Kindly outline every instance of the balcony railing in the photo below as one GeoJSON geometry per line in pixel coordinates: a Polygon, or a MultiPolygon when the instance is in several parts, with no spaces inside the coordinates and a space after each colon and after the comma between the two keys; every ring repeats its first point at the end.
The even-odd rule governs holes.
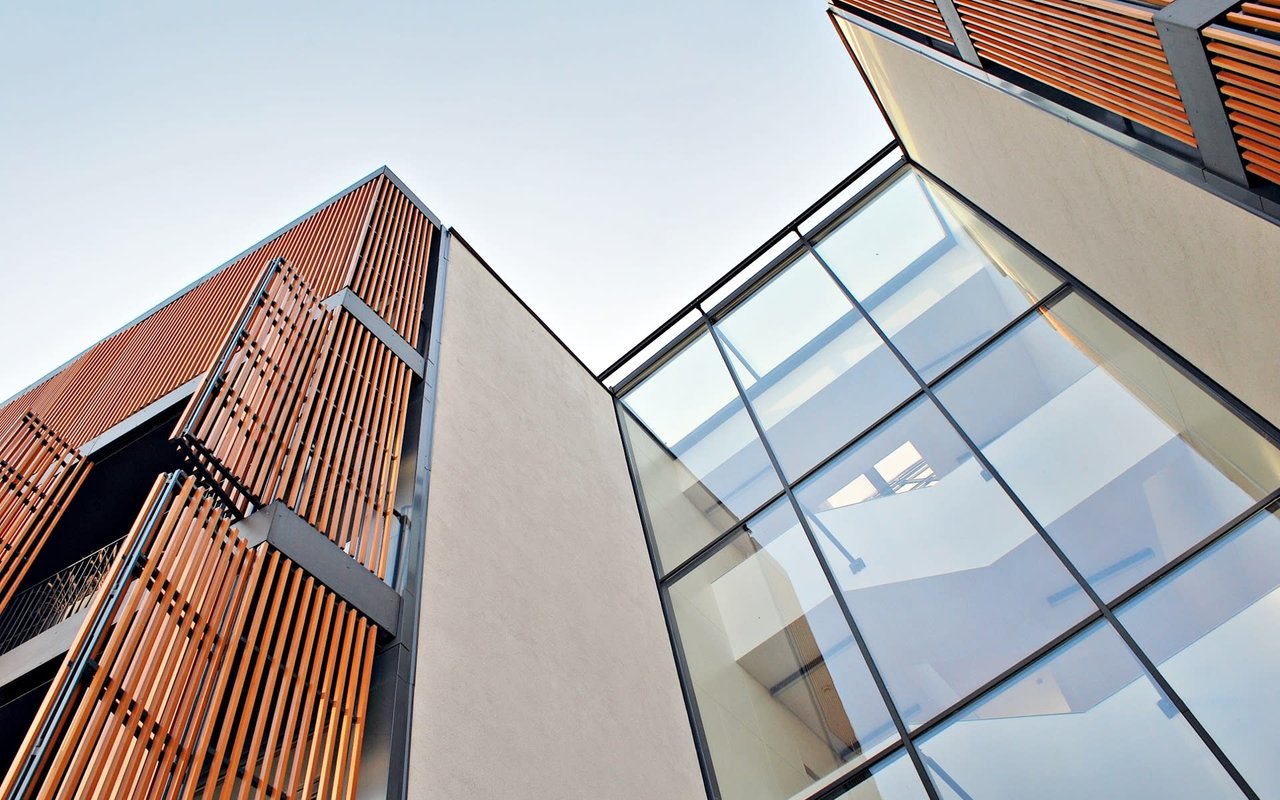
{"type": "Polygon", "coordinates": [[[70,618],[87,607],[109,571],[124,540],[122,537],[17,594],[0,615],[0,653],[5,652],[70,618]]]}
{"type": "Polygon", "coordinates": [[[1195,161],[1220,177],[1274,200],[1280,197],[1280,0],[971,0],[831,0],[851,20],[861,18],[920,40],[926,45],[1016,83],[1028,78],[1030,91],[1048,86],[1057,102],[1080,103],[1077,109],[1104,121],[1125,132],[1164,147],[1181,158],[1195,161]]]}

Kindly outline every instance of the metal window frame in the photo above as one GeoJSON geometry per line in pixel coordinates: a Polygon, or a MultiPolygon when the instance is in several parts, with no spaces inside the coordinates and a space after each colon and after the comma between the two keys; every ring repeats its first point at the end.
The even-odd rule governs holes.
{"type": "MultiPolygon", "coordinates": [[[[1183,567],[1257,515],[1269,509],[1280,513],[1280,486],[1108,602],[1103,600],[937,397],[934,388],[1008,337],[1009,333],[1072,294],[1076,294],[1273,444],[1280,446],[1279,429],[1066,270],[907,155],[883,171],[820,224],[802,232],[803,214],[768,240],[773,243],[792,233],[800,239],[708,312],[701,303],[736,275],[733,270],[690,304],[699,318],[611,389],[621,437],[658,592],[708,797],[717,800],[722,797],[670,599],[670,586],[696,569],[743,531],[746,521],[783,498],[792,506],[899,732],[901,740],[853,768],[839,768],[815,782],[809,791],[810,800],[832,800],[871,774],[878,766],[904,753],[911,759],[930,799],[939,798],[935,779],[916,743],[1093,625],[1104,624],[1114,631],[1246,798],[1257,800],[1256,792],[1116,616],[1118,610],[1183,567]],[[906,729],[811,528],[794,495],[794,489],[921,398],[934,405],[1028,521],[1095,607],[1082,619],[910,731],[906,729]],[[930,380],[925,380],[817,252],[816,243],[882,188],[910,168],[969,209],[1057,278],[1060,284],[1004,324],[973,349],[930,380]],[[807,252],[819,263],[917,383],[917,390],[801,475],[788,482],[737,373],[733,369],[715,320],[760,289],[801,252],[807,252]],[[711,335],[783,488],[678,565],[662,569],[623,414],[623,396],[703,331],[711,335]]],[[[688,313],[672,318],[614,365],[620,365],[663,334],[688,313]]],[[[893,148],[887,147],[862,168],[869,169],[893,148]]]]}

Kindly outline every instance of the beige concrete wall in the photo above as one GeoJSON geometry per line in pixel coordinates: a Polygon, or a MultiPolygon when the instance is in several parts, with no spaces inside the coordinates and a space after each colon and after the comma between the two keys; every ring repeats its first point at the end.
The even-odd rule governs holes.
{"type": "Polygon", "coordinates": [[[850,25],[852,44],[912,157],[1053,259],[1273,422],[1280,423],[1280,352],[1276,311],[1280,303],[1280,228],[1080,128],[887,39],[850,25]]]}
{"type": "Polygon", "coordinates": [[[705,796],[610,398],[456,239],[451,252],[446,293],[425,556],[419,653],[412,726],[410,797],[520,800],[625,798],[675,800],[705,796]]]}

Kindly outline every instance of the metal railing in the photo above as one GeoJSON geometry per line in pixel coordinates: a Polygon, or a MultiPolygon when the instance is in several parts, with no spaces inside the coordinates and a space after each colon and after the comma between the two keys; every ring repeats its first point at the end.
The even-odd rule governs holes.
{"type": "Polygon", "coordinates": [[[96,591],[106,577],[124,541],[122,537],[18,593],[0,614],[0,653],[6,652],[71,617],[89,605],[96,591]]]}

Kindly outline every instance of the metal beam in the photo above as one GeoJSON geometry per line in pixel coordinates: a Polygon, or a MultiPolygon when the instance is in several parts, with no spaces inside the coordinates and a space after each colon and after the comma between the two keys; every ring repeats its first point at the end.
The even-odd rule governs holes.
{"type": "Polygon", "coordinates": [[[381,631],[395,635],[399,624],[400,600],[398,593],[280,501],[273,501],[235,525],[235,532],[251,546],[267,544],[280,552],[378,626],[381,631]]]}
{"type": "Polygon", "coordinates": [[[1196,139],[1201,159],[1207,171],[1241,186],[1248,186],[1248,179],[1200,31],[1219,16],[1238,4],[1238,0],[1177,0],[1154,14],[1153,20],[1196,139]]]}
{"type": "Polygon", "coordinates": [[[419,377],[423,377],[425,365],[424,359],[411,344],[404,339],[373,309],[348,287],[323,300],[323,305],[332,308],[340,307],[352,314],[355,318],[381,342],[385,345],[419,377]]]}
{"type": "Polygon", "coordinates": [[[953,0],[936,0],[936,4],[962,60],[976,67],[982,68],[982,64],[961,17],[953,0]]]}

